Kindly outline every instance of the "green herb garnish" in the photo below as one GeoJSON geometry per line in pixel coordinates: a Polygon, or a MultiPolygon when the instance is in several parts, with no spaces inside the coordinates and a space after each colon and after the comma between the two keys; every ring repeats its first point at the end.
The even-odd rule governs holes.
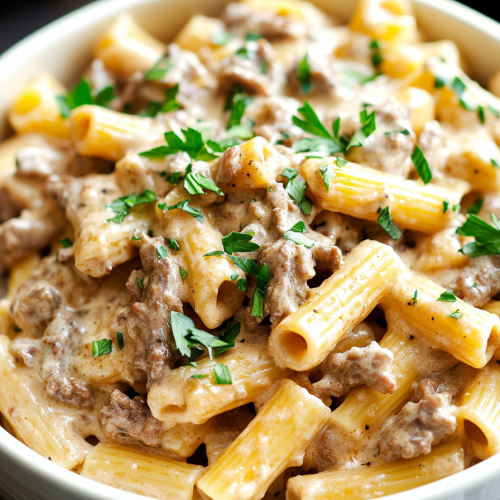
{"type": "Polygon", "coordinates": [[[203,222],[204,218],[204,215],[197,209],[193,207],[188,204],[190,200],[188,199],[168,207],[168,210],[180,209],[193,217],[199,221],[199,222],[203,222]]]}
{"type": "Polygon", "coordinates": [[[215,381],[217,385],[230,385],[233,383],[228,366],[220,363],[216,363],[214,369],[215,381]]]}
{"type": "Polygon", "coordinates": [[[386,207],[381,209],[377,220],[378,223],[391,238],[396,241],[403,235],[401,230],[392,219],[390,212],[390,207],[386,207]]]}
{"type": "Polygon", "coordinates": [[[63,247],[64,248],[69,248],[73,246],[73,244],[70,239],[66,237],[58,241],[63,247]]]}
{"type": "Polygon", "coordinates": [[[249,252],[258,250],[261,248],[259,244],[250,241],[253,236],[247,233],[238,233],[233,231],[228,235],[222,238],[222,242],[224,249],[224,251],[230,255],[236,252],[249,252]]]}
{"type": "Polygon", "coordinates": [[[160,260],[167,257],[168,256],[168,252],[165,246],[159,246],[156,248],[158,260],[159,259],[160,260]]]}
{"type": "Polygon", "coordinates": [[[157,81],[162,79],[168,72],[173,66],[173,64],[170,60],[168,56],[162,56],[144,75],[145,79],[149,81],[157,81]]]}
{"type": "Polygon", "coordinates": [[[486,255],[500,255],[500,222],[494,214],[489,214],[495,226],[495,228],[474,214],[468,214],[466,221],[456,232],[462,236],[469,236],[474,237],[476,241],[467,244],[459,251],[473,258],[475,258],[486,255]]]}
{"type": "Polygon", "coordinates": [[[124,347],[124,338],[122,333],[118,331],[116,331],[116,333],[118,349],[120,352],[124,347]]]}
{"type": "Polygon", "coordinates": [[[299,221],[289,230],[284,233],[282,237],[283,239],[291,241],[299,245],[305,246],[307,248],[312,248],[316,243],[305,235],[307,231],[304,221],[299,221]]]}
{"type": "Polygon", "coordinates": [[[309,64],[308,59],[308,54],[306,53],[302,60],[299,62],[296,73],[296,77],[299,82],[300,86],[300,90],[302,94],[307,94],[311,91],[312,85],[312,78],[309,64]]]}
{"type": "Polygon", "coordinates": [[[451,302],[455,302],[458,300],[457,299],[452,289],[447,289],[447,290],[441,293],[437,300],[438,301],[451,302]]]}
{"type": "Polygon", "coordinates": [[[467,209],[467,213],[476,215],[479,213],[482,208],[484,202],[484,198],[480,197],[476,199],[474,203],[470,205],[467,209]]]}
{"type": "Polygon", "coordinates": [[[411,157],[414,164],[416,170],[425,185],[432,180],[432,174],[427,161],[420,146],[417,146],[414,152],[411,157]]]}
{"type": "Polygon", "coordinates": [[[447,316],[456,319],[460,319],[463,313],[458,309],[447,316]]]}
{"type": "Polygon", "coordinates": [[[181,276],[182,279],[186,279],[188,276],[188,272],[183,268],[179,266],[179,272],[181,276]]]}
{"type": "Polygon", "coordinates": [[[112,351],[112,341],[108,339],[102,339],[97,341],[93,341],[92,345],[92,349],[93,357],[96,358],[100,356],[110,354],[112,351]]]}
{"type": "Polygon", "coordinates": [[[348,144],[346,149],[348,150],[353,147],[362,147],[369,136],[376,130],[375,111],[372,111],[369,115],[364,108],[360,113],[361,128],[352,136],[348,144]]]}

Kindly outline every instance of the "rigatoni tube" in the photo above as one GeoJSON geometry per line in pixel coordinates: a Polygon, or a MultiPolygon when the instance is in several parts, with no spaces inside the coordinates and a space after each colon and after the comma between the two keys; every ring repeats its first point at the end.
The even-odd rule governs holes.
{"type": "Polygon", "coordinates": [[[123,446],[100,443],[88,453],[82,470],[81,475],[104,484],[149,497],[173,500],[192,500],[195,481],[199,478],[205,468],[189,464],[161,456],[151,454],[123,446]]]}
{"type": "Polygon", "coordinates": [[[396,310],[436,348],[447,352],[459,360],[475,368],[481,368],[487,364],[500,342],[500,325],[498,316],[476,308],[453,295],[448,301],[438,300],[446,290],[427,278],[409,272],[403,279],[399,280],[382,302],[383,308],[396,310]],[[411,299],[418,290],[416,302],[411,299]]]}
{"type": "Polygon", "coordinates": [[[50,73],[43,73],[25,86],[15,100],[8,113],[9,121],[15,131],[19,133],[26,132],[42,132],[57,137],[67,139],[71,137],[69,125],[67,119],[62,117],[56,98],[59,95],[65,95],[67,91],[50,73]]]}
{"type": "Polygon", "coordinates": [[[376,466],[363,466],[345,471],[334,471],[305,476],[292,477],[288,482],[287,500],[330,500],[340,498],[352,498],[358,500],[368,500],[409,490],[432,482],[442,478],[456,473],[464,469],[464,451],[458,443],[451,442],[435,447],[430,454],[410,460],[399,460],[376,466]]]}
{"type": "Polygon", "coordinates": [[[134,148],[143,148],[147,149],[151,146],[162,142],[164,131],[153,119],[129,115],[94,105],[85,105],[77,108],[72,112],[69,119],[71,128],[71,134],[77,150],[81,155],[101,158],[112,161],[117,161],[124,157],[128,150],[134,148]]]}
{"type": "Polygon", "coordinates": [[[222,454],[197,483],[197,488],[210,500],[260,500],[274,480],[288,467],[301,465],[305,449],[317,433],[323,429],[327,422],[330,411],[321,401],[290,380],[285,380],[275,395],[268,401],[250,424],[222,454]]]}
{"type": "Polygon", "coordinates": [[[274,329],[270,337],[269,348],[270,354],[279,366],[291,368],[298,371],[305,371],[318,365],[332,350],[339,341],[369,314],[395,282],[397,275],[404,268],[401,260],[389,246],[374,241],[364,240],[347,257],[339,269],[319,287],[313,290],[307,301],[294,313],[289,316],[274,329]]]}
{"type": "Polygon", "coordinates": [[[500,366],[496,361],[492,361],[478,372],[475,378],[463,390],[457,415],[457,422],[462,425],[471,446],[477,457],[483,460],[492,456],[500,451],[500,366]]]}
{"type": "Polygon", "coordinates": [[[201,424],[216,415],[251,402],[255,402],[262,392],[287,375],[287,372],[277,367],[267,353],[267,343],[265,339],[253,341],[248,339],[245,343],[236,342],[236,347],[211,360],[207,357],[197,361],[198,369],[188,366],[178,368],[170,372],[161,384],[152,386],[148,395],[148,402],[154,417],[170,426],[179,423],[188,423],[201,424]],[[223,363],[228,367],[232,380],[232,384],[217,385],[214,376],[215,363],[223,363]],[[191,377],[201,375],[206,377],[199,379],[191,377]]]}
{"type": "Polygon", "coordinates": [[[351,163],[340,168],[333,159],[308,159],[301,168],[301,172],[307,182],[310,193],[318,205],[323,209],[373,221],[377,220],[381,208],[389,207],[392,218],[397,225],[404,229],[410,229],[428,233],[435,233],[448,227],[453,217],[452,211],[443,212],[443,201],[449,202],[450,206],[458,204],[463,194],[457,190],[453,191],[433,185],[423,185],[419,182],[399,178],[351,163]],[[327,164],[334,174],[327,190],[319,168],[327,164]]]}
{"type": "Polygon", "coordinates": [[[410,338],[409,327],[400,321],[393,321],[388,319],[388,331],[380,343],[380,346],[389,349],[394,355],[392,367],[396,382],[396,388],[392,394],[384,394],[366,386],[355,388],[349,393],[344,401],[331,415],[331,422],[340,429],[354,441],[360,441],[370,435],[384,424],[388,417],[398,411],[408,400],[412,392],[412,386],[420,376],[419,368],[420,345],[410,338]]]}

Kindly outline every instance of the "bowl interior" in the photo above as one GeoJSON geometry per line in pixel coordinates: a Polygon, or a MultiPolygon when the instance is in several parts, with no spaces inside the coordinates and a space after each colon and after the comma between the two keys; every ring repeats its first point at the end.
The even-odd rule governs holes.
{"type": "MultiPolygon", "coordinates": [[[[95,42],[118,14],[125,11],[130,12],[144,28],[159,39],[169,41],[190,17],[197,13],[217,16],[229,0],[102,0],[77,11],[42,29],[18,44],[0,57],[0,141],[12,133],[4,115],[21,87],[40,71],[50,71],[67,86],[76,80],[90,60],[95,42]]],[[[483,84],[491,74],[500,67],[500,28],[497,23],[451,0],[415,0],[414,5],[419,24],[430,40],[451,39],[457,43],[470,68],[471,75],[483,84]]],[[[10,460],[8,464],[2,464],[2,471],[6,468],[28,471],[33,488],[42,482],[58,485],[59,492],[48,497],[39,490],[41,498],[105,499],[131,499],[140,497],[94,483],[55,466],[22,445],[0,428],[0,458],[10,460]]],[[[500,456],[490,459],[464,472],[424,487],[390,497],[402,500],[440,499],[449,500],[461,498],[492,500],[499,498],[500,484],[500,456]],[[496,475],[497,483],[491,481],[496,475]]],[[[348,20],[356,4],[355,0],[312,0],[316,5],[342,20],[348,20]]]]}

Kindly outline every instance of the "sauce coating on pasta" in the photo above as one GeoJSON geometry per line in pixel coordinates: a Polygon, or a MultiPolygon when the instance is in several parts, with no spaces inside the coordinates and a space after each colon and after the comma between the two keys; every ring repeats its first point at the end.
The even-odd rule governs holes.
{"type": "Polygon", "coordinates": [[[194,15],[170,44],[151,37],[129,14],[122,14],[99,40],[82,78],[68,90],[50,74],[41,74],[22,89],[7,116],[15,134],[0,144],[0,406],[3,427],[48,460],[99,482],[155,498],[221,500],[376,498],[416,487],[458,472],[500,452],[500,300],[500,203],[500,90],[498,74],[492,77],[489,92],[470,79],[453,41],[426,42],[407,0],[360,0],[347,27],[309,3],[297,0],[247,0],[227,5],[219,18],[194,15]]]}

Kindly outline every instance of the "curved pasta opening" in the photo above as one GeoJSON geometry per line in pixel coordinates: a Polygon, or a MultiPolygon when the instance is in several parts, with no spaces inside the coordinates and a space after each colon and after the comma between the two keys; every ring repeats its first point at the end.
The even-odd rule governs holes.
{"type": "Polygon", "coordinates": [[[487,359],[491,358],[496,350],[500,344],[500,323],[497,323],[492,329],[489,337],[487,342],[486,351],[486,355],[487,359]]]}
{"type": "Polygon", "coordinates": [[[76,141],[79,142],[85,140],[90,128],[91,124],[91,118],[88,114],[84,113],[78,113],[73,116],[72,122],[73,120],[73,129],[76,141]]]}
{"type": "Polygon", "coordinates": [[[233,282],[227,281],[223,281],[218,290],[217,299],[217,306],[224,306],[228,307],[232,309],[239,300],[240,299],[240,295],[237,290],[237,285],[233,282]]]}
{"type": "Polygon", "coordinates": [[[93,446],[96,446],[101,441],[94,435],[90,435],[85,438],[85,440],[86,442],[93,446]]]}
{"type": "Polygon", "coordinates": [[[24,115],[30,112],[40,105],[41,99],[38,93],[34,92],[26,92],[17,100],[15,107],[15,112],[20,115],[24,115]]]}
{"type": "Polygon", "coordinates": [[[292,331],[285,331],[280,335],[280,339],[279,341],[281,350],[283,351],[285,355],[293,358],[296,360],[300,360],[306,353],[308,348],[307,341],[300,335],[292,331]]]}
{"type": "Polygon", "coordinates": [[[464,426],[465,432],[468,438],[476,444],[482,447],[486,448],[488,445],[488,440],[485,434],[481,429],[481,428],[471,421],[466,419],[464,421],[464,426]]]}

